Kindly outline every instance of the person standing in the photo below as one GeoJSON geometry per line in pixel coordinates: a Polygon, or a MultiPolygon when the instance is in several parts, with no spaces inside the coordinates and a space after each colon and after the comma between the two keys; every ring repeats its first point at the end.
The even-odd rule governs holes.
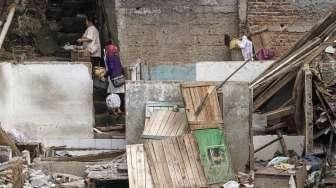
{"type": "Polygon", "coordinates": [[[120,107],[121,111],[125,111],[125,106],[124,97],[125,89],[124,85],[125,81],[124,73],[120,58],[118,52],[118,47],[114,45],[111,42],[105,46],[105,64],[106,66],[108,79],[109,83],[107,91],[108,94],[116,94],[120,97],[121,101],[121,105],[120,107]]]}
{"type": "Polygon", "coordinates": [[[93,16],[89,15],[87,16],[86,17],[86,26],[87,28],[85,32],[82,37],[77,40],[78,43],[83,43],[83,47],[90,53],[90,58],[92,65],[92,67],[98,66],[100,65],[101,57],[101,45],[99,36],[99,32],[97,28],[95,26],[95,20],[93,16]]]}

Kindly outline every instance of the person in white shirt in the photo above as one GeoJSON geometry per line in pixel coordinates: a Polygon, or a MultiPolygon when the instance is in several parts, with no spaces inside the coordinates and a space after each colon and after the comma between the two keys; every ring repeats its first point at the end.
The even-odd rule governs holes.
{"type": "Polygon", "coordinates": [[[86,26],[87,28],[85,32],[82,37],[77,40],[78,43],[83,43],[84,48],[88,50],[90,54],[91,58],[92,67],[101,65],[100,64],[101,58],[101,46],[100,42],[99,33],[98,29],[95,27],[94,22],[94,17],[92,16],[86,16],[86,26]]]}

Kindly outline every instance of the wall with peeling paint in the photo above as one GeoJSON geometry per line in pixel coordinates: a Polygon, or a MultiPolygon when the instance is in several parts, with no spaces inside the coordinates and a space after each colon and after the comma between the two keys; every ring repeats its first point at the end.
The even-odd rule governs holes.
{"type": "MultiPolygon", "coordinates": [[[[166,64],[154,65],[149,68],[146,66],[142,66],[142,76],[144,80],[174,80],[197,81],[223,81],[233,72],[240,66],[245,62],[241,61],[223,61],[215,62],[207,61],[205,62],[200,62],[189,64],[174,64],[176,65],[166,64]]],[[[249,82],[254,80],[255,78],[269,67],[273,61],[254,61],[248,63],[231,78],[230,81],[244,81],[249,82]]]]}
{"type": "Polygon", "coordinates": [[[94,121],[93,117],[92,96],[92,80],[87,66],[83,64],[71,64],[63,62],[40,62],[35,64],[31,62],[27,64],[20,64],[0,63],[0,84],[1,88],[0,97],[0,120],[5,130],[15,133],[18,137],[33,140],[44,141],[48,139],[85,138],[92,138],[92,128],[94,121]]]}

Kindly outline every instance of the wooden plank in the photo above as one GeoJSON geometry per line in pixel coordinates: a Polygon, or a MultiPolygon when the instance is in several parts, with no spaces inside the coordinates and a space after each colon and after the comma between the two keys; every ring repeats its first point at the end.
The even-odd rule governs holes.
{"type": "Polygon", "coordinates": [[[180,174],[183,181],[185,185],[185,186],[189,187],[191,183],[190,184],[190,180],[187,174],[187,170],[185,162],[182,157],[183,153],[182,155],[179,145],[179,144],[176,137],[172,139],[172,146],[173,146],[176,159],[174,160],[177,160],[179,164],[180,174]]]}
{"type": "Polygon", "coordinates": [[[195,117],[195,108],[201,103],[203,98],[207,95],[209,91],[212,91],[215,86],[204,86],[190,87],[186,85],[181,86],[182,93],[185,103],[185,107],[188,111],[187,112],[187,117],[189,125],[192,131],[193,130],[211,128],[217,128],[221,127],[222,119],[222,115],[218,99],[217,92],[213,92],[208,96],[208,100],[205,101],[204,105],[199,114],[195,117]]]}
{"type": "Polygon", "coordinates": [[[190,88],[183,88],[182,86],[180,87],[182,92],[181,92],[183,97],[186,113],[189,120],[191,119],[192,115],[194,112],[193,113],[194,106],[191,100],[191,95],[189,89],[190,88]]]}
{"type": "Polygon", "coordinates": [[[197,130],[193,131],[198,147],[202,165],[209,184],[220,183],[224,183],[230,180],[234,176],[231,161],[230,153],[224,137],[224,134],[221,129],[205,129],[203,130],[197,130]]]}
{"type": "Polygon", "coordinates": [[[164,178],[166,179],[165,186],[172,187],[173,183],[172,180],[172,176],[170,174],[168,165],[168,161],[166,160],[166,156],[164,150],[164,140],[160,140],[162,141],[154,142],[153,143],[154,148],[158,161],[162,164],[162,170],[163,174],[160,175],[165,177],[164,178]]]}
{"type": "Polygon", "coordinates": [[[151,119],[144,128],[142,138],[161,139],[165,137],[178,136],[179,136],[185,133],[186,133],[188,124],[185,113],[185,109],[178,109],[178,111],[166,110],[155,111],[151,118],[151,119]]]}
{"type": "Polygon", "coordinates": [[[194,176],[192,169],[193,170],[190,163],[192,162],[190,160],[189,162],[188,150],[187,152],[185,144],[183,138],[184,137],[177,137],[176,139],[178,143],[182,159],[184,164],[185,164],[186,174],[189,180],[190,185],[188,185],[192,187],[196,186],[196,182],[197,176],[195,179],[194,176]]]}
{"type": "Polygon", "coordinates": [[[289,64],[296,59],[310,51],[311,49],[315,47],[321,43],[321,39],[319,38],[314,38],[311,42],[307,43],[303,46],[301,48],[297,49],[295,53],[292,55],[283,60],[278,61],[276,62],[267,69],[252,83],[251,87],[254,87],[273,74],[277,72],[289,64]]]}
{"type": "Polygon", "coordinates": [[[273,86],[272,87],[267,89],[267,91],[263,93],[254,100],[254,108],[253,106],[254,111],[258,109],[260,107],[266,102],[276,93],[289,82],[294,78],[296,74],[293,72],[292,72],[285,76],[281,79],[273,86]]]}
{"type": "Polygon", "coordinates": [[[163,117],[161,121],[158,125],[157,128],[158,126],[157,132],[154,132],[155,135],[160,134],[161,134],[165,126],[168,125],[168,122],[170,115],[171,117],[172,111],[170,110],[166,111],[162,111],[163,113],[162,117],[163,115],[163,117]]]}
{"type": "Polygon", "coordinates": [[[275,110],[265,113],[266,119],[267,117],[267,122],[270,122],[276,119],[280,119],[287,116],[294,114],[294,106],[287,106],[285,107],[279,108],[275,110]]]}
{"type": "Polygon", "coordinates": [[[159,174],[160,174],[158,165],[150,165],[152,164],[156,164],[157,159],[156,158],[152,143],[150,142],[146,142],[144,145],[144,147],[146,154],[152,179],[153,179],[153,183],[154,187],[159,186],[160,184],[161,178],[160,180],[159,174]]]}
{"type": "Polygon", "coordinates": [[[133,145],[126,145],[127,163],[128,169],[129,187],[132,188],[152,188],[153,184],[149,170],[146,154],[145,154],[143,145],[141,144],[137,144],[133,145]]]}
{"type": "Polygon", "coordinates": [[[162,140],[155,140],[145,143],[145,150],[149,160],[150,171],[154,170],[152,174],[154,180],[154,187],[203,187],[207,184],[204,173],[200,172],[197,167],[198,164],[200,167],[200,161],[195,158],[195,152],[197,155],[196,144],[197,143],[185,142],[191,135],[187,134],[181,137],[175,137],[169,138],[162,140]]]}
{"type": "Polygon", "coordinates": [[[171,139],[167,139],[165,143],[166,147],[164,147],[164,150],[167,161],[172,161],[174,162],[170,164],[172,165],[168,165],[169,171],[172,177],[172,181],[173,185],[179,185],[183,183],[183,182],[180,176],[176,175],[180,173],[180,170],[178,166],[175,162],[176,156],[174,148],[172,148],[173,145],[171,139]]]}
{"type": "Polygon", "coordinates": [[[313,151],[314,144],[313,123],[313,110],[312,91],[312,74],[308,67],[304,69],[304,113],[305,115],[304,126],[305,142],[305,148],[306,154],[311,154],[313,151]]]}

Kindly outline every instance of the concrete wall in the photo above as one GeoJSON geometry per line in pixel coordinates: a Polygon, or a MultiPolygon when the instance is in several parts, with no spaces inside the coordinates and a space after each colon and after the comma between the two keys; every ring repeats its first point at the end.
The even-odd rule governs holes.
{"type": "Polygon", "coordinates": [[[284,0],[280,1],[276,0],[266,0],[262,1],[258,0],[249,0],[247,3],[247,22],[250,32],[254,33],[258,31],[265,30],[261,35],[264,47],[275,49],[275,55],[279,56],[286,52],[289,48],[293,46],[298,39],[302,36],[320,19],[324,16],[336,5],[336,1],[324,0],[284,0]]]}
{"type": "MultiPolygon", "coordinates": [[[[142,67],[142,76],[145,80],[149,80],[150,77],[152,81],[153,80],[168,80],[205,81],[222,81],[224,80],[241,65],[245,62],[242,61],[227,61],[223,62],[199,62],[191,64],[179,64],[173,65],[167,64],[155,65],[149,68],[149,69],[145,66],[142,67]]],[[[261,62],[259,61],[255,61],[247,64],[232,77],[229,81],[245,81],[249,82],[253,80],[261,73],[270,66],[273,61],[265,61],[261,62]]]]}
{"type": "MultiPolygon", "coordinates": [[[[229,144],[234,168],[236,172],[240,171],[244,171],[249,158],[249,145],[250,141],[249,132],[249,91],[248,82],[229,82],[222,88],[223,102],[222,108],[223,108],[224,131],[229,144]]],[[[127,110],[126,117],[126,134],[127,144],[142,143],[141,137],[143,130],[145,119],[145,108],[146,102],[150,100],[155,101],[167,101],[181,105],[183,105],[183,100],[180,91],[180,84],[184,82],[168,81],[140,81],[136,82],[128,82],[126,85],[126,106],[127,110]]]]}
{"type": "Polygon", "coordinates": [[[240,171],[245,172],[245,166],[248,162],[249,156],[249,147],[250,143],[249,128],[249,103],[250,97],[249,90],[249,86],[248,82],[229,82],[222,87],[223,96],[223,109],[224,131],[227,139],[230,144],[229,146],[231,153],[233,166],[235,171],[236,172],[240,171]]]}
{"type": "Polygon", "coordinates": [[[0,84],[1,88],[0,95],[0,120],[4,128],[9,131],[16,134],[18,137],[32,140],[44,141],[48,139],[85,138],[92,138],[92,128],[94,121],[93,117],[92,84],[92,80],[86,65],[82,64],[73,64],[58,62],[40,62],[35,64],[31,62],[28,64],[20,64],[0,63],[0,84]]]}
{"type": "MultiPolygon", "coordinates": [[[[200,62],[196,64],[196,80],[199,81],[222,81],[224,80],[244,63],[243,61],[226,61],[224,62],[200,62]]],[[[229,81],[234,81],[249,82],[253,81],[256,77],[270,66],[273,61],[253,61],[255,62],[250,62],[240,69],[234,76],[229,79],[229,81]]]]}
{"type": "Polygon", "coordinates": [[[200,61],[221,61],[230,59],[228,48],[224,44],[224,35],[227,34],[234,36],[238,35],[238,6],[236,0],[196,0],[192,1],[186,0],[172,0],[168,1],[162,0],[127,0],[129,1],[116,0],[116,11],[118,30],[118,37],[121,50],[121,53],[125,66],[135,62],[139,56],[152,66],[158,64],[175,64],[194,63],[200,61]]]}
{"type": "Polygon", "coordinates": [[[145,107],[147,101],[165,101],[175,103],[179,105],[183,106],[183,100],[180,91],[180,82],[170,81],[138,81],[134,82],[126,82],[126,94],[125,98],[126,106],[126,138],[127,144],[135,144],[140,142],[140,136],[142,135],[145,119],[145,107]]]}

